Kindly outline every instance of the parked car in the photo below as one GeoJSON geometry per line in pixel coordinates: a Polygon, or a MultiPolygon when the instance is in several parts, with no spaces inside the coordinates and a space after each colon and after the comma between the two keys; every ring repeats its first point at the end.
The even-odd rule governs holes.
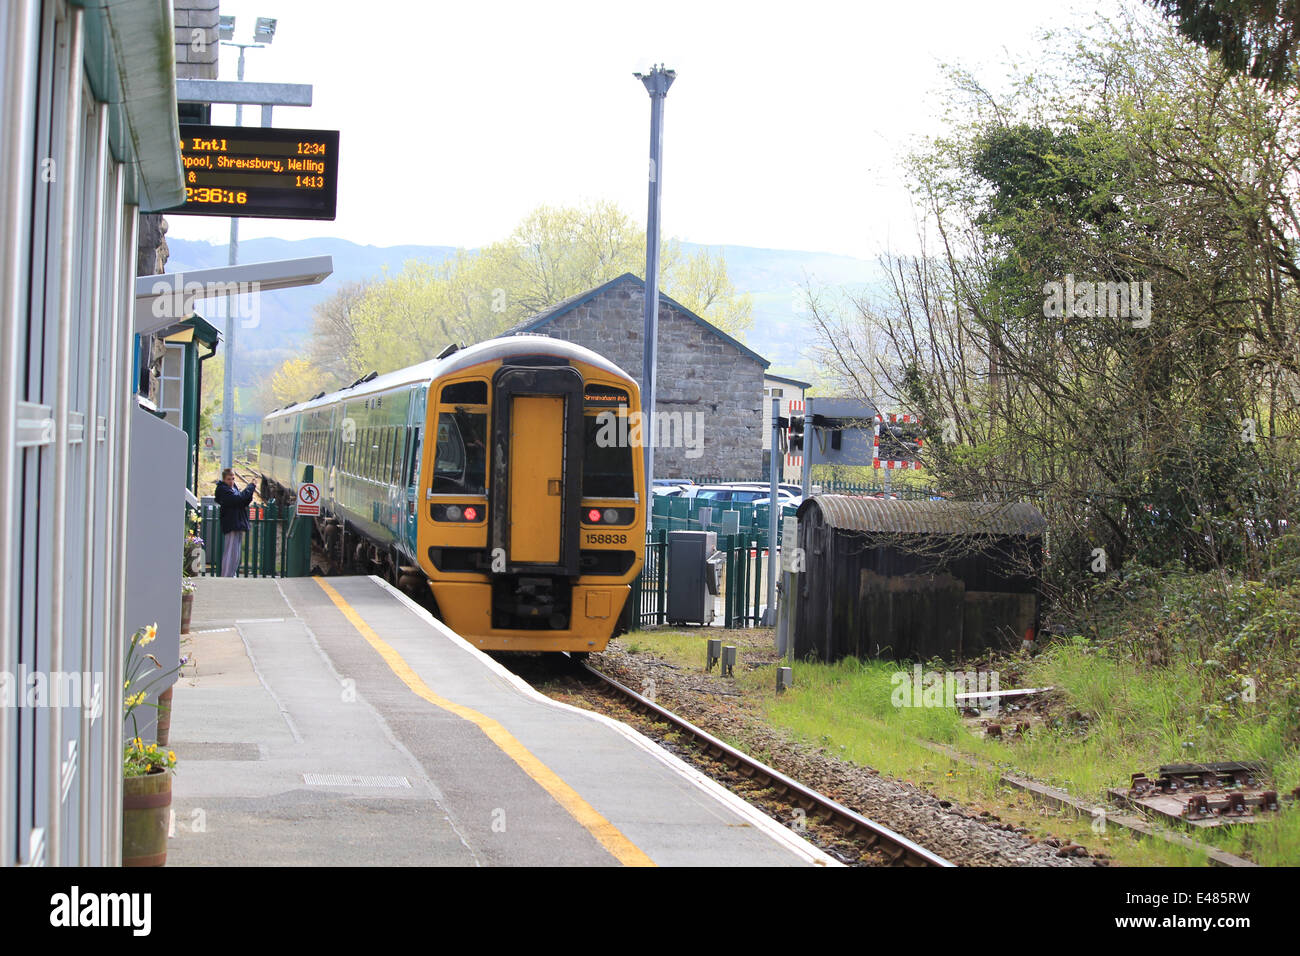
{"type": "MultiPolygon", "coordinates": [[[[732,503],[766,503],[770,498],[770,485],[754,482],[700,486],[694,497],[704,500],[732,503]]],[[[803,500],[797,491],[792,492],[788,490],[798,486],[778,485],[778,491],[783,503],[789,500],[803,500]]]]}
{"type": "MultiPolygon", "coordinates": [[[[798,507],[802,504],[803,500],[801,496],[782,493],[778,495],[781,507],[798,507]]],[[[768,505],[771,500],[770,495],[753,501],[754,506],[763,505],[768,505]]]]}
{"type": "Polygon", "coordinates": [[[653,479],[652,494],[657,497],[679,497],[684,495],[687,488],[693,486],[693,482],[689,479],[653,479]]]}

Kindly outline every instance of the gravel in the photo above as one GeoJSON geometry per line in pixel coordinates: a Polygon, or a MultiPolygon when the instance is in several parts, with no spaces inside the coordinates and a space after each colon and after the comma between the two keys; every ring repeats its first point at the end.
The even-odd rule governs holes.
{"type": "MultiPolygon", "coordinates": [[[[1106,866],[1082,847],[1050,837],[1038,839],[1023,828],[1004,823],[991,811],[972,811],[948,800],[942,800],[908,782],[882,777],[877,771],[845,761],[822,748],[808,746],[766,723],[745,701],[743,693],[731,680],[681,667],[645,653],[629,654],[623,642],[613,641],[605,652],[591,656],[593,666],[642,694],[652,690],[656,702],[752,754],[777,769],[961,866],[1106,866]]],[[[763,639],[757,632],[755,645],[744,653],[745,667],[764,666],[763,639]]],[[[737,643],[735,632],[725,632],[729,642],[737,643]]]]}

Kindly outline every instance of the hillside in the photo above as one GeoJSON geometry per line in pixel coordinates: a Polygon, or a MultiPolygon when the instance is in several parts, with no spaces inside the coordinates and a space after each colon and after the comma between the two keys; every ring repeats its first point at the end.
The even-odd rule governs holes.
{"type": "MultiPolygon", "coordinates": [[[[334,257],[335,274],[319,285],[262,294],[257,326],[239,329],[240,385],[254,385],[285,359],[300,354],[312,330],[312,306],[331,295],[344,282],[361,280],[397,270],[410,259],[441,261],[456,251],[454,247],[411,245],[384,247],[361,245],[340,238],[319,238],[293,241],[261,237],[240,242],[240,263],[329,255],[334,257]]],[[[730,278],[739,291],[754,295],[754,324],[745,337],[747,344],[772,362],[772,371],[809,378],[813,370],[808,357],[813,341],[801,312],[799,289],[808,281],[820,289],[864,289],[878,273],[874,262],[831,254],[725,245],[708,247],[725,255],[730,278]]],[[[225,266],[228,259],[227,247],[169,236],[168,273],[225,266]]],[[[224,325],[223,304],[211,302],[202,314],[220,328],[224,325]]],[[[690,255],[702,246],[683,242],[682,249],[690,255]]]]}

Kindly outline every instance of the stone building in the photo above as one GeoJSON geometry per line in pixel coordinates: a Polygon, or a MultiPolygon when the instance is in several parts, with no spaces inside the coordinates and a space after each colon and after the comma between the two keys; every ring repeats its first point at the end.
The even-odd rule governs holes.
{"type": "MultiPolygon", "coordinates": [[[[726,478],[755,477],[762,473],[761,406],[767,360],[661,292],[659,313],[656,424],[655,477],[726,478]]],[[[601,353],[642,383],[644,344],[644,280],[627,273],[539,313],[503,333],[536,333],[563,339],[601,353]]]]}

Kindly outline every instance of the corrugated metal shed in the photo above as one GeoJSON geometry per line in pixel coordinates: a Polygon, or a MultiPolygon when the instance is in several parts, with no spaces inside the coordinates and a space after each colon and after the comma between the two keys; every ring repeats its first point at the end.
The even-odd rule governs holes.
{"type": "Polygon", "coordinates": [[[936,656],[950,659],[976,656],[989,647],[1011,648],[1038,631],[1038,578],[1046,523],[1038,509],[1027,503],[912,501],[821,494],[805,501],[798,512],[798,540],[804,567],[793,590],[794,655],[832,661],[846,656],[925,660],[936,656]]]}
{"type": "Polygon", "coordinates": [[[895,534],[951,534],[1041,535],[1046,527],[1045,519],[1035,506],[1022,502],[1000,503],[882,499],[837,495],[818,495],[805,501],[798,512],[801,519],[811,507],[820,508],[825,526],[841,530],[895,534]]]}

